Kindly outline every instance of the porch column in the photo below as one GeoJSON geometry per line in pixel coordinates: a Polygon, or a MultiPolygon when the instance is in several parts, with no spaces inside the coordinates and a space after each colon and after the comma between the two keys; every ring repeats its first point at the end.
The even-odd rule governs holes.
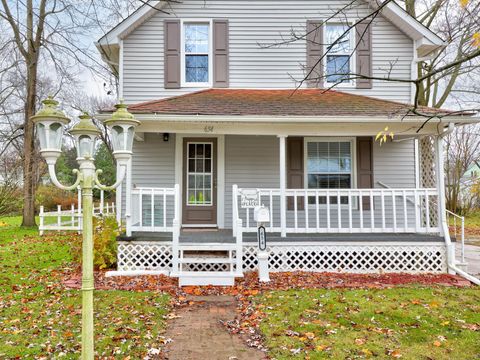
{"type": "MultiPolygon", "coordinates": [[[[115,196],[116,208],[116,218],[117,222],[120,226],[122,218],[122,193],[123,181],[120,185],[116,190],[115,196]]],[[[121,176],[120,172],[121,168],[117,166],[117,173],[116,177],[117,179],[121,176]]]]}
{"type": "Polygon", "coordinates": [[[451,241],[446,216],[445,184],[444,165],[444,154],[443,137],[440,135],[435,138],[435,156],[436,182],[438,194],[438,224],[440,231],[440,235],[444,237],[447,250],[447,260],[448,264],[455,264],[455,248],[451,241]]]}
{"type": "Polygon", "coordinates": [[[125,182],[126,192],[125,205],[126,205],[125,209],[126,229],[126,236],[130,236],[132,235],[131,226],[132,216],[131,218],[132,204],[131,194],[132,188],[132,160],[130,159],[127,165],[126,170],[126,184],[125,182]]]}
{"type": "Polygon", "coordinates": [[[279,161],[280,181],[280,217],[281,237],[286,237],[286,176],[286,135],[278,135],[280,148],[279,147],[280,153],[279,161]]]}

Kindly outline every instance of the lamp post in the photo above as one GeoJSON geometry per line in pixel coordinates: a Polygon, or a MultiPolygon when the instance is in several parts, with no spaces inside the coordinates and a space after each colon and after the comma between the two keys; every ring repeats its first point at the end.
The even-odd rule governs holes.
{"type": "Polygon", "coordinates": [[[117,162],[117,166],[121,166],[120,176],[113,185],[107,186],[100,183],[99,176],[102,172],[101,168],[96,171],[93,158],[96,139],[101,132],[94,124],[91,117],[86,114],[80,116],[80,121],[69,131],[75,138],[79,168],[72,171],[76,174],[76,180],[73,185],[65,186],[58,181],[55,171],[55,163],[61,154],[61,150],[64,128],[70,121],[61,110],[57,109],[58,102],[50,97],[42,102],[44,106],[31,119],[35,123],[40,145],[40,152],[46,161],[52,182],[62,190],[72,190],[80,186],[82,191],[83,216],[82,270],[82,360],[94,360],[94,336],[93,303],[94,278],[93,265],[93,207],[92,190],[94,185],[103,190],[113,190],[121,184],[125,176],[127,165],[132,155],[132,150],[135,127],[141,124],[127,110],[127,106],[122,103],[116,105],[116,111],[105,122],[112,136],[113,154],[117,162]]]}

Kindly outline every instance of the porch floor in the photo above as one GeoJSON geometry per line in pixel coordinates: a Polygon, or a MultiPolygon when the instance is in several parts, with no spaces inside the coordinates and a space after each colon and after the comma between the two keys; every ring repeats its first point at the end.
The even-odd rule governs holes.
{"type": "MultiPolygon", "coordinates": [[[[279,233],[267,233],[267,242],[283,242],[287,243],[304,242],[444,242],[444,238],[438,235],[413,233],[395,233],[391,234],[377,233],[360,233],[338,234],[320,234],[316,233],[306,234],[287,234],[287,236],[282,238],[279,233]]],[[[179,243],[236,243],[231,229],[219,229],[217,230],[203,230],[199,231],[193,230],[182,230],[180,234],[179,243]]],[[[147,232],[134,232],[131,238],[120,236],[118,240],[123,241],[127,240],[132,241],[149,241],[168,242],[172,241],[172,233],[160,232],[155,233],[147,232]]],[[[256,233],[243,233],[243,243],[251,243],[257,241],[256,233]]]]}

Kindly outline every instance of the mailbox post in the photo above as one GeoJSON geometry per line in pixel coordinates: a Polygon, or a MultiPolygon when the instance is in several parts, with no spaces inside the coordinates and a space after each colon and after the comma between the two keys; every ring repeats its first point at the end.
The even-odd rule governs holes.
{"type": "Polygon", "coordinates": [[[254,212],[254,219],[257,223],[258,231],[257,229],[258,249],[257,255],[258,259],[258,264],[259,278],[260,282],[269,282],[270,280],[269,276],[268,261],[268,252],[266,251],[267,245],[266,230],[263,224],[264,224],[270,221],[270,214],[269,209],[262,205],[255,207],[254,212]]]}

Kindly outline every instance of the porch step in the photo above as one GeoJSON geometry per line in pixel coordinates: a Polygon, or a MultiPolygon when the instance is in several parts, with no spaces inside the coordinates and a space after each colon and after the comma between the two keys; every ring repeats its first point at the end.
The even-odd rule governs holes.
{"type": "MultiPolygon", "coordinates": [[[[230,272],[225,272],[191,271],[183,271],[177,275],[179,279],[179,286],[205,286],[209,285],[218,286],[233,286],[235,281],[235,277],[242,277],[244,275],[230,272]]],[[[175,276],[176,274],[170,275],[175,276]]]]}
{"type": "Polygon", "coordinates": [[[229,244],[209,243],[203,243],[199,244],[179,244],[179,250],[188,251],[227,251],[236,250],[237,246],[236,244],[229,244]]]}
{"type": "Polygon", "coordinates": [[[233,286],[235,281],[235,277],[243,277],[242,272],[236,270],[237,256],[242,256],[242,250],[237,251],[238,248],[236,244],[229,243],[209,242],[202,243],[180,243],[178,246],[178,259],[170,276],[179,278],[179,286],[201,286],[205,285],[222,286],[233,286]]]}
{"type": "Polygon", "coordinates": [[[216,264],[231,264],[235,263],[235,259],[231,258],[209,257],[184,257],[186,258],[179,259],[179,263],[182,264],[196,263],[209,264],[207,263],[216,264]]]}

